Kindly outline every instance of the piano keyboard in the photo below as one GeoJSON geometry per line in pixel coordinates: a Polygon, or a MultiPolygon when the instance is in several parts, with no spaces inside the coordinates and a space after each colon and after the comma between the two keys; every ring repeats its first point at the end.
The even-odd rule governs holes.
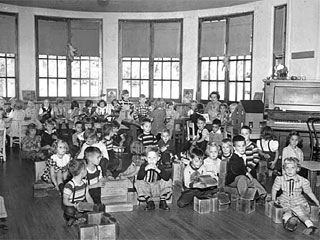
{"type": "MultiPolygon", "coordinates": [[[[268,121],[267,124],[269,126],[276,129],[282,129],[302,131],[308,131],[308,129],[306,121],[297,121],[279,120],[271,120],[273,121],[268,121]]],[[[314,123],[315,127],[320,128],[320,123],[314,123]]]]}

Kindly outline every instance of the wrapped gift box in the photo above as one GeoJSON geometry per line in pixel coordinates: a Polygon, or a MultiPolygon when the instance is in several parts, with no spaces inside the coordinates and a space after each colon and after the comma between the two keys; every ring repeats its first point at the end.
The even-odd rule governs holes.
{"type": "Polygon", "coordinates": [[[241,212],[243,212],[249,214],[255,211],[255,202],[254,198],[255,196],[256,190],[252,188],[248,188],[248,189],[244,195],[239,198],[237,210],[241,212]]]}
{"type": "Polygon", "coordinates": [[[194,211],[195,211],[201,214],[208,213],[210,213],[212,208],[212,200],[208,197],[194,197],[194,211]]]}
{"type": "Polygon", "coordinates": [[[273,222],[276,223],[282,223],[283,209],[280,205],[276,204],[275,203],[272,207],[271,212],[271,217],[273,222]]]}

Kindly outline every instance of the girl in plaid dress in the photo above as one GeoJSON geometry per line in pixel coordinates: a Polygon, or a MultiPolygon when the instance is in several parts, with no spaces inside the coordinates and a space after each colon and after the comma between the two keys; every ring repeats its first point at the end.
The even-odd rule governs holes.
{"type": "Polygon", "coordinates": [[[297,226],[299,220],[305,224],[307,228],[304,231],[305,234],[310,235],[316,234],[318,230],[313,224],[310,218],[310,207],[302,192],[308,195],[313,202],[319,207],[319,202],[316,197],[313,193],[311,189],[309,181],[303,177],[297,174],[300,167],[298,166],[299,160],[296,158],[285,158],[283,165],[283,176],[276,177],[275,181],[272,188],[272,201],[276,200],[276,193],[281,189],[283,192],[277,199],[278,204],[283,207],[283,223],[286,230],[292,231],[296,230],[297,226]]]}

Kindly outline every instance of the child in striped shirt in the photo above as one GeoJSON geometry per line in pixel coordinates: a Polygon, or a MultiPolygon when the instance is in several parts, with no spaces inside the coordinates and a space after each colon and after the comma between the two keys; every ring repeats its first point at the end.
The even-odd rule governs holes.
{"type": "Polygon", "coordinates": [[[63,194],[63,198],[64,218],[67,222],[68,227],[74,224],[84,223],[86,220],[84,217],[84,213],[80,211],[78,207],[80,202],[86,201],[90,203],[94,203],[89,193],[87,184],[85,180],[83,179],[87,174],[86,164],[84,160],[71,160],[68,167],[69,171],[73,177],[64,187],[63,194]]]}
{"type": "Polygon", "coordinates": [[[260,159],[258,149],[256,145],[251,141],[250,136],[252,132],[251,128],[249,126],[245,126],[245,125],[241,127],[240,133],[245,139],[246,146],[245,150],[246,160],[246,166],[248,171],[251,175],[252,177],[256,179],[257,178],[256,169],[258,162],[259,164],[260,159]]]}
{"type": "Polygon", "coordinates": [[[146,118],[144,119],[143,119],[141,127],[143,131],[143,133],[138,136],[138,140],[142,142],[143,146],[146,147],[150,146],[157,145],[157,141],[155,136],[151,133],[151,120],[147,118],[146,118]]]}
{"type": "Polygon", "coordinates": [[[100,165],[99,165],[101,158],[101,152],[99,148],[89,146],[91,147],[86,148],[85,151],[85,158],[87,162],[87,179],[89,191],[89,193],[92,198],[94,203],[99,205],[102,206],[101,199],[101,188],[105,186],[106,180],[102,175],[102,170],[100,165]]]}
{"type": "Polygon", "coordinates": [[[310,207],[307,200],[302,193],[304,192],[318,207],[320,206],[318,200],[312,191],[310,185],[309,181],[296,173],[300,170],[299,163],[299,159],[294,157],[290,157],[283,160],[283,176],[277,176],[274,183],[272,187],[272,200],[275,201],[277,192],[281,189],[283,193],[277,198],[277,202],[283,207],[283,222],[284,228],[290,231],[296,230],[297,226],[299,220],[304,223],[307,228],[303,232],[304,234],[309,235],[313,235],[317,234],[318,230],[314,225],[310,219],[310,207]]]}

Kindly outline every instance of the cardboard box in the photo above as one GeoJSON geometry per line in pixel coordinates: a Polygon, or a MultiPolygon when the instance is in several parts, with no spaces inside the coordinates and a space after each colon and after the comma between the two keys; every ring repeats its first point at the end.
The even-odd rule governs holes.
{"type": "Polygon", "coordinates": [[[219,211],[219,208],[218,199],[215,195],[215,197],[210,198],[211,202],[211,212],[215,212],[219,211]]]}
{"type": "Polygon", "coordinates": [[[182,180],[183,182],[184,166],[183,162],[173,162],[172,167],[173,171],[172,178],[173,185],[180,185],[180,187],[183,183],[182,180]]]}
{"type": "Polygon", "coordinates": [[[94,213],[96,212],[94,212],[90,212],[92,213],[87,213],[87,220],[88,218],[87,223],[90,224],[100,224],[101,222],[101,218],[103,214],[103,212],[94,213]]]}
{"type": "Polygon", "coordinates": [[[128,200],[128,192],[124,192],[123,194],[119,195],[113,195],[101,197],[101,202],[104,204],[109,204],[123,202],[127,202],[128,200]]]}
{"type": "Polygon", "coordinates": [[[201,214],[208,213],[210,213],[212,209],[212,200],[210,198],[206,197],[194,197],[194,211],[195,211],[201,214]]]}
{"type": "Polygon", "coordinates": [[[230,208],[234,210],[238,211],[238,207],[239,195],[237,194],[231,194],[230,204],[230,208]]]}
{"type": "Polygon", "coordinates": [[[113,212],[120,212],[133,211],[133,204],[128,202],[124,202],[126,203],[116,203],[106,204],[105,207],[105,211],[106,213],[113,212]]]}
{"type": "Polygon", "coordinates": [[[228,209],[230,205],[230,200],[228,194],[227,194],[223,192],[221,192],[217,193],[218,204],[219,210],[220,211],[222,211],[228,209]]]}
{"type": "Polygon", "coordinates": [[[274,203],[271,201],[266,201],[265,204],[265,215],[270,218],[272,217],[272,207],[274,203]]]}
{"type": "Polygon", "coordinates": [[[132,182],[128,179],[121,179],[119,180],[108,180],[103,188],[101,188],[101,198],[109,196],[115,196],[126,195],[128,190],[126,189],[130,188],[134,187],[133,186],[132,182]]]}
{"type": "Polygon", "coordinates": [[[271,217],[273,222],[276,223],[282,223],[283,209],[280,205],[276,204],[275,203],[272,207],[271,212],[271,217]]]}
{"type": "Polygon", "coordinates": [[[254,198],[256,193],[256,190],[252,188],[248,188],[248,189],[244,195],[239,198],[237,210],[241,212],[243,212],[249,214],[255,211],[255,202],[254,198]]]}
{"type": "Polygon", "coordinates": [[[107,213],[104,213],[101,218],[101,224],[100,224],[98,229],[99,231],[99,240],[115,240],[119,238],[119,231],[120,233],[119,225],[118,221],[111,215],[107,213]]]}
{"type": "Polygon", "coordinates": [[[35,181],[37,181],[41,180],[41,177],[44,172],[44,171],[46,167],[47,161],[36,161],[35,163],[34,161],[35,177],[35,181]]]}
{"type": "Polygon", "coordinates": [[[80,240],[98,240],[98,225],[94,224],[88,224],[84,225],[80,225],[79,228],[79,236],[80,240]]]}
{"type": "Polygon", "coordinates": [[[133,188],[129,188],[127,194],[127,201],[132,204],[134,205],[138,205],[138,198],[137,193],[133,188]]]}
{"type": "Polygon", "coordinates": [[[316,222],[320,221],[319,220],[319,207],[318,207],[314,205],[310,205],[310,211],[311,209],[310,217],[311,221],[316,222]]]}

